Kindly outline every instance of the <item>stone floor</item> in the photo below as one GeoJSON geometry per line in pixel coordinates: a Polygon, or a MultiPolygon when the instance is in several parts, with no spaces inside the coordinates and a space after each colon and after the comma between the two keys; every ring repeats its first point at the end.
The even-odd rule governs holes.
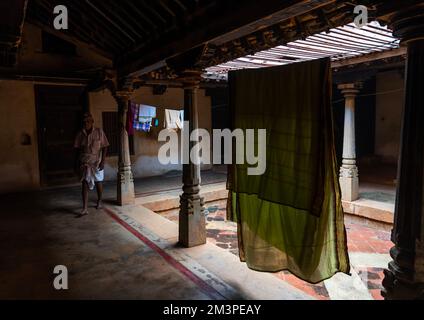
{"type": "MultiPolygon", "coordinates": [[[[80,188],[74,187],[35,192],[1,196],[2,206],[0,214],[0,250],[2,258],[0,265],[0,299],[199,299],[381,299],[380,293],[382,272],[390,259],[388,252],[391,245],[388,232],[348,222],[347,228],[352,269],[352,277],[340,274],[317,285],[312,285],[298,279],[286,271],[273,274],[257,272],[248,269],[238,258],[236,227],[233,223],[225,221],[225,200],[208,203],[207,229],[208,245],[185,250],[176,246],[177,232],[177,209],[156,214],[139,203],[131,207],[117,208],[111,200],[107,204],[108,210],[98,211],[94,209],[95,193],[91,194],[90,215],[79,219],[75,218],[80,209],[80,188]],[[57,265],[68,266],[70,291],[53,290],[53,268],[57,265]]],[[[144,198],[154,195],[178,194],[181,183],[180,173],[171,173],[164,177],[136,180],[136,193],[144,198]]],[[[211,194],[215,183],[225,181],[225,173],[208,171],[202,174],[203,184],[211,185],[211,194]]],[[[115,199],[115,184],[105,184],[105,199],[115,199]]]]}
{"type": "MultiPolygon", "coordinates": [[[[80,188],[71,188],[1,196],[2,206],[0,214],[0,299],[191,299],[269,299],[288,300],[311,299],[314,298],[293,287],[276,279],[272,275],[252,271],[239,262],[236,256],[210,243],[200,247],[188,249],[177,247],[178,227],[173,223],[151,211],[140,206],[115,207],[113,201],[106,201],[106,209],[95,210],[95,194],[91,192],[90,215],[77,219],[80,208],[80,188]],[[52,270],[59,265],[67,266],[69,273],[69,290],[59,292],[53,288],[54,275],[52,270]]],[[[106,185],[105,198],[113,199],[114,189],[106,185]]]]}
{"type": "Polygon", "coordinates": [[[344,210],[349,217],[349,221],[365,224],[371,227],[378,228],[388,231],[390,231],[392,227],[394,219],[394,212],[396,192],[395,186],[391,185],[379,184],[367,182],[361,182],[359,188],[359,199],[351,202],[347,201],[342,201],[344,210]]]}
{"type": "MultiPolygon", "coordinates": [[[[383,271],[390,259],[388,253],[393,244],[390,240],[390,232],[367,227],[360,224],[346,223],[347,234],[348,238],[348,246],[353,272],[357,274],[363,283],[363,287],[359,286],[359,290],[363,291],[363,297],[370,296],[376,300],[381,300],[381,283],[383,276],[383,271]]],[[[226,221],[226,201],[222,200],[207,204],[208,215],[207,218],[207,233],[208,241],[238,256],[237,233],[237,228],[235,223],[226,221]]],[[[327,280],[320,284],[312,285],[297,278],[288,272],[284,271],[274,274],[274,275],[282,280],[316,298],[325,300],[332,299],[326,285],[327,280]]],[[[161,215],[178,224],[178,210],[168,210],[160,213],[161,215]]],[[[338,293],[332,293],[333,298],[338,299],[338,293]]]]}
{"type": "Polygon", "coordinates": [[[79,219],[75,218],[80,206],[78,189],[58,192],[43,192],[2,197],[2,208],[0,216],[0,250],[1,254],[0,273],[0,299],[206,299],[210,298],[194,283],[186,281],[186,277],[166,262],[163,258],[105,214],[91,207],[89,216],[79,219]],[[53,287],[53,270],[56,265],[65,265],[69,271],[69,291],[56,291],[53,287]]]}
{"type": "MultiPolygon", "coordinates": [[[[137,196],[145,196],[162,192],[170,191],[175,190],[181,190],[182,184],[182,175],[181,171],[172,171],[160,177],[151,177],[139,179],[135,179],[135,188],[137,196]]],[[[218,167],[217,169],[211,170],[206,170],[201,172],[202,185],[207,185],[221,182],[225,182],[227,179],[226,171],[218,167]]]]}

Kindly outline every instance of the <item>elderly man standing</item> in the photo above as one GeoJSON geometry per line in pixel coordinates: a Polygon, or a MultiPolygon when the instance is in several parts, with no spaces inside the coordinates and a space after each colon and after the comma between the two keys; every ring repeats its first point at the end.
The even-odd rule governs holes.
{"type": "Polygon", "coordinates": [[[83,209],[79,216],[80,217],[88,214],[88,192],[96,187],[98,197],[96,209],[102,209],[102,199],[103,187],[102,182],[104,178],[104,165],[107,154],[107,149],[109,145],[108,139],[102,129],[94,127],[94,119],[90,113],[85,113],[83,119],[83,128],[77,135],[75,141],[74,146],[78,151],[78,164],[80,176],[82,184],[82,189],[83,209]]]}

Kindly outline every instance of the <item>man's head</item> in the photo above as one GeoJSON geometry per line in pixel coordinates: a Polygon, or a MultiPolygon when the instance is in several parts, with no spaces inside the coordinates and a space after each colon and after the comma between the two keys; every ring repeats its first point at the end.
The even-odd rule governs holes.
{"type": "Polygon", "coordinates": [[[94,120],[91,114],[87,112],[87,113],[84,114],[83,119],[83,128],[86,130],[91,130],[93,128],[94,120]]]}

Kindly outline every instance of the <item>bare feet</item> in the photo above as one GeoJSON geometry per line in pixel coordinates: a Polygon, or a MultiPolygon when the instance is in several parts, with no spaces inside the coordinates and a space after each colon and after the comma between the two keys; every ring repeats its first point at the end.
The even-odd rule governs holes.
{"type": "Polygon", "coordinates": [[[83,209],[81,213],[77,215],[77,218],[80,218],[86,215],[88,215],[88,210],[87,209],[83,209]]]}
{"type": "Polygon", "coordinates": [[[97,210],[103,209],[103,207],[102,200],[98,200],[96,207],[97,210]]]}

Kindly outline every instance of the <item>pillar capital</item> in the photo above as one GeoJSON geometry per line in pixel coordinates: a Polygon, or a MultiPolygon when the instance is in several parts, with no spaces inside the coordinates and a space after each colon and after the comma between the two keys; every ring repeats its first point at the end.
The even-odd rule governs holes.
{"type": "Polygon", "coordinates": [[[126,101],[130,100],[132,93],[133,95],[133,90],[131,89],[127,89],[123,90],[119,90],[114,93],[114,96],[116,100],[121,101],[126,101]]]}
{"type": "Polygon", "coordinates": [[[392,16],[390,20],[389,27],[393,30],[393,34],[395,37],[400,39],[402,43],[410,43],[419,40],[424,40],[424,3],[419,3],[398,12],[392,16]]]}
{"type": "Polygon", "coordinates": [[[179,74],[178,80],[182,83],[184,88],[188,89],[193,88],[198,88],[202,79],[202,71],[197,69],[186,69],[179,74]]]}
{"type": "Polygon", "coordinates": [[[342,94],[346,97],[356,97],[362,87],[362,83],[358,82],[354,83],[350,83],[340,84],[338,85],[338,89],[341,90],[342,94]]]}

